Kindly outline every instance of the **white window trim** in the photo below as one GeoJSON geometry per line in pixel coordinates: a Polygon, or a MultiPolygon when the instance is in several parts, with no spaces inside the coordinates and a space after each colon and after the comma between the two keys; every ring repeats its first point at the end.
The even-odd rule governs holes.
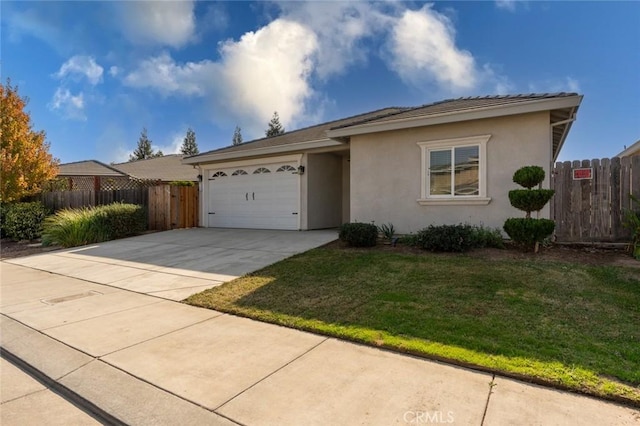
{"type": "Polygon", "coordinates": [[[417,201],[420,205],[487,205],[492,200],[487,195],[487,161],[487,152],[486,148],[491,135],[480,135],[468,137],[418,142],[417,144],[421,150],[421,194],[417,201]],[[474,145],[479,146],[479,195],[463,196],[442,196],[444,195],[433,196],[429,195],[429,177],[428,173],[429,155],[430,150],[461,147],[474,145]]]}

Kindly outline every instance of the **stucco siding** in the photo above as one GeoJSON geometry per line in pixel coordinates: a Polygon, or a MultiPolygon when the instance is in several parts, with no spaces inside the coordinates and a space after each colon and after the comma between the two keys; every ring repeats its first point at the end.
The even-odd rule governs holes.
{"type": "MultiPolygon", "coordinates": [[[[446,224],[469,223],[501,228],[506,218],[523,216],[521,212],[511,206],[508,199],[508,190],[518,188],[512,181],[513,172],[524,165],[538,165],[544,168],[547,175],[543,186],[548,188],[551,162],[551,137],[548,112],[528,114],[372,134],[352,137],[350,145],[350,221],[384,223],[391,222],[400,233],[414,232],[430,224],[446,224]],[[486,147],[487,186],[485,195],[492,200],[486,205],[420,205],[416,200],[421,198],[422,163],[421,148],[416,143],[474,136],[491,135],[486,147]]],[[[548,205],[541,213],[541,217],[549,217],[548,205]]]]}
{"type": "Polygon", "coordinates": [[[307,157],[307,164],[305,173],[307,177],[307,229],[320,229],[340,226],[342,220],[342,157],[334,154],[309,154],[307,157]]]}

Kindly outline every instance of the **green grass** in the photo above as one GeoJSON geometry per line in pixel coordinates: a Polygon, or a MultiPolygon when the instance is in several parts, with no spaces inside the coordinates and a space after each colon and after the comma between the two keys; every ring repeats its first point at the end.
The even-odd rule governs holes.
{"type": "Polygon", "coordinates": [[[620,267],[591,266],[538,260],[490,260],[467,256],[397,254],[382,251],[348,250],[327,247],[313,250],[278,263],[255,273],[190,297],[187,303],[337,337],[476,367],[595,395],[640,404],[640,270],[620,267]]]}

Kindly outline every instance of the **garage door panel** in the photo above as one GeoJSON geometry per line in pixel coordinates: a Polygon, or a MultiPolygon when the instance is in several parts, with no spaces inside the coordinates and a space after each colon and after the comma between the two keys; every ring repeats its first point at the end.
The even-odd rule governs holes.
{"type": "Polygon", "coordinates": [[[246,175],[232,175],[238,168],[210,172],[210,176],[219,176],[209,181],[209,227],[215,227],[255,228],[272,229],[288,229],[295,230],[299,229],[298,220],[299,190],[299,176],[288,171],[284,172],[276,172],[285,163],[245,167],[246,175]],[[271,173],[262,173],[254,174],[252,172],[262,167],[269,169],[271,173]],[[225,172],[227,176],[221,177],[219,172],[225,172]]]}

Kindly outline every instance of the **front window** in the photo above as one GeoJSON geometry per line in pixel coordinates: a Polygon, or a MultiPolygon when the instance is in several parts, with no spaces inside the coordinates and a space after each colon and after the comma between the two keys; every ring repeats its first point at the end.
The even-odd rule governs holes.
{"type": "Polygon", "coordinates": [[[491,135],[484,135],[453,139],[419,142],[418,144],[422,151],[421,196],[417,201],[421,204],[446,204],[450,203],[465,204],[487,204],[490,200],[487,196],[486,184],[487,178],[486,147],[491,135]]]}
{"type": "Polygon", "coordinates": [[[429,150],[429,196],[475,196],[479,195],[479,145],[474,146],[456,147],[444,149],[439,149],[429,150]]]}

